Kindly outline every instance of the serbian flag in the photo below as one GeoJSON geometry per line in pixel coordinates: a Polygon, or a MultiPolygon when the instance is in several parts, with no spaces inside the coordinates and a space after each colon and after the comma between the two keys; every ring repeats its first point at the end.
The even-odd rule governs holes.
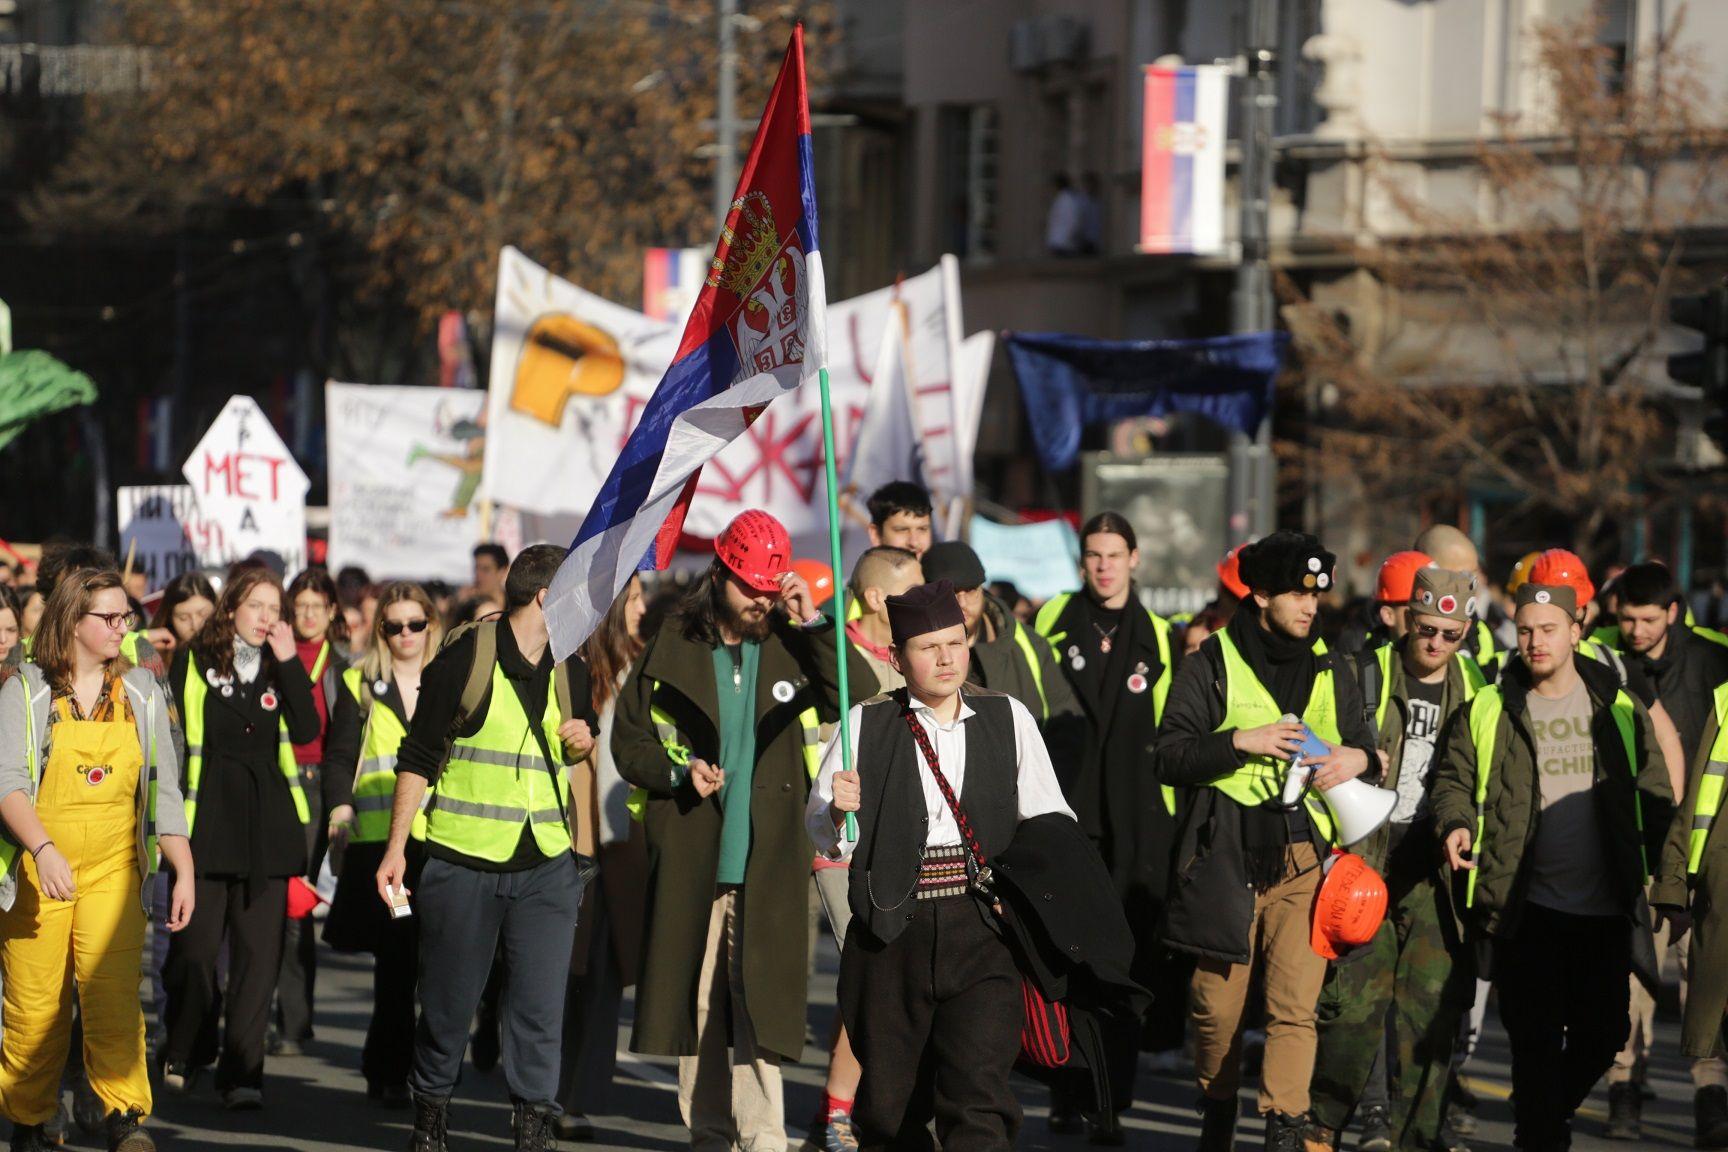
{"type": "Polygon", "coordinates": [[[819,253],[811,129],[806,90],[801,26],[795,30],[747,158],[709,269],[673,362],[644,409],[586,517],[552,585],[545,609],[555,659],[566,659],[590,635],[635,570],[664,569],[670,561],[703,465],[741,435],[767,404],[816,375],[825,362],[825,288],[819,253]]]}
{"type": "Polygon", "coordinates": [[[1207,65],[1187,67],[1149,67],[1145,69],[1141,236],[1140,252],[1215,254],[1223,252],[1224,168],[1228,66],[1207,65]]]}

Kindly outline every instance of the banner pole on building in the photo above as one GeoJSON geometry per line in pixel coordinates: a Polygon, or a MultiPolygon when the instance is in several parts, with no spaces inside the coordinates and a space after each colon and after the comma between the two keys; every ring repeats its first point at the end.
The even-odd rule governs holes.
{"type": "MultiPolygon", "coordinates": [[[[835,612],[838,698],[840,720],[839,727],[843,770],[852,771],[852,757],[849,725],[850,697],[847,660],[848,643],[846,633],[847,617],[846,582],[843,576],[842,539],[842,521],[838,504],[838,484],[829,376],[826,367],[819,370],[819,379],[829,531],[830,559],[835,588],[834,607],[835,612]]],[[[856,842],[858,833],[855,814],[846,813],[844,833],[848,842],[856,842]]]]}

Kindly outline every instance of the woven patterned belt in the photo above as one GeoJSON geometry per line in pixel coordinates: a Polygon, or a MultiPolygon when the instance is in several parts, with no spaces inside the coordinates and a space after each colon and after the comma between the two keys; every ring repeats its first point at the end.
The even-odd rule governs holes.
{"type": "Polygon", "coordinates": [[[926,848],[914,894],[916,899],[925,900],[965,895],[968,890],[967,855],[963,845],[926,848]]]}

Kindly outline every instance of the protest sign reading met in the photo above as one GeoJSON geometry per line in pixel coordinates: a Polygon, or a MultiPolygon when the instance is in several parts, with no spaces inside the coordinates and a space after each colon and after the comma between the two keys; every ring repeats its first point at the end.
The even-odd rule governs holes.
{"type": "Polygon", "coordinates": [[[182,470],[191,487],[201,516],[218,530],[194,542],[201,565],[226,565],[262,549],[280,554],[290,575],[306,565],[305,497],[310,482],[254,400],[246,396],[232,396],[195,448],[182,470]]]}

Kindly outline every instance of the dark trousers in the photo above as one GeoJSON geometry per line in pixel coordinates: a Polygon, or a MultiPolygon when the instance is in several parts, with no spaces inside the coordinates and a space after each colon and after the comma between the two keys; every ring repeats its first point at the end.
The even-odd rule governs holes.
{"type": "Polygon", "coordinates": [[[986,911],[970,895],[905,903],[909,923],[892,942],[884,944],[857,918],[847,933],[840,973],[840,1002],[851,1042],[864,1070],[853,1114],[862,1147],[907,1150],[930,1147],[925,1125],[932,1116],[943,1152],[992,1152],[1012,1148],[1023,1116],[1008,1081],[1018,1054],[1023,1015],[1021,981],[1009,947],[985,919],[986,911]]]}
{"type": "MultiPolygon", "coordinates": [[[[276,1015],[279,1034],[285,1041],[304,1042],[313,1038],[314,995],[317,961],[317,923],[308,917],[300,920],[287,920],[276,991],[276,1015]]],[[[315,883],[322,860],[326,831],[322,815],[322,802],[317,765],[301,767],[301,783],[308,802],[310,818],[305,828],[308,853],[308,882],[315,883]]]]}
{"type": "Polygon", "coordinates": [[[613,946],[611,921],[604,895],[604,885],[595,884],[583,916],[591,918],[583,974],[571,973],[567,982],[562,1048],[562,1061],[558,1100],[565,1113],[604,1114],[608,1110],[616,1062],[623,980],[613,946]]]}
{"type": "Polygon", "coordinates": [[[1570,1119],[1608,1069],[1629,1035],[1629,978],[1631,970],[1631,924],[1627,917],[1580,917],[1528,904],[1514,936],[1494,941],[1493,978],[1511,1049],[1516,1144],[1524,1152],[1559,1152],[1570,1147],[1570,1119]]]}
{"type": "Polygon", "coordinates": [[[480,872],[436,858],[428,859],[414,895],[420,926],[419,990],[421,1007],[409,1087],[420,1096],[444,1099],[452,1092],[468,1040],[470,1027],[499,944],[502,940],[506,974],[501,1000],[502,1060],[513,1100],[553,1107],[558,1087],[565,988],[583,882],[574,854],[565,851],[533,868],[514,872],[480,872]]]}
{"type": "Polygon", "coordinates": [[[406,1084],[412,1063],[419,947],[419,925],[417,916],[392,921],[381,930],[374,956],[374,1004],[362,1052],[361,1069],[368,1084],[386,1087],[406,1084]]]}
{"type": "Polygon", "coordinates": [[[248,901],[244,879],[199,878],[195,882],[196,911],[187,926],[172,938],[162,974],[167,996],[167,1040],[162,1059],[170,1064],[199,1064],[218,1008],[217,959],[225,939],[229,952],[225,1027],[216,1075],[217,1088],[262,1087],[265,1041],[271,999],[280,960],[286,904],[286,879],[265,880],[248,901]]]}

